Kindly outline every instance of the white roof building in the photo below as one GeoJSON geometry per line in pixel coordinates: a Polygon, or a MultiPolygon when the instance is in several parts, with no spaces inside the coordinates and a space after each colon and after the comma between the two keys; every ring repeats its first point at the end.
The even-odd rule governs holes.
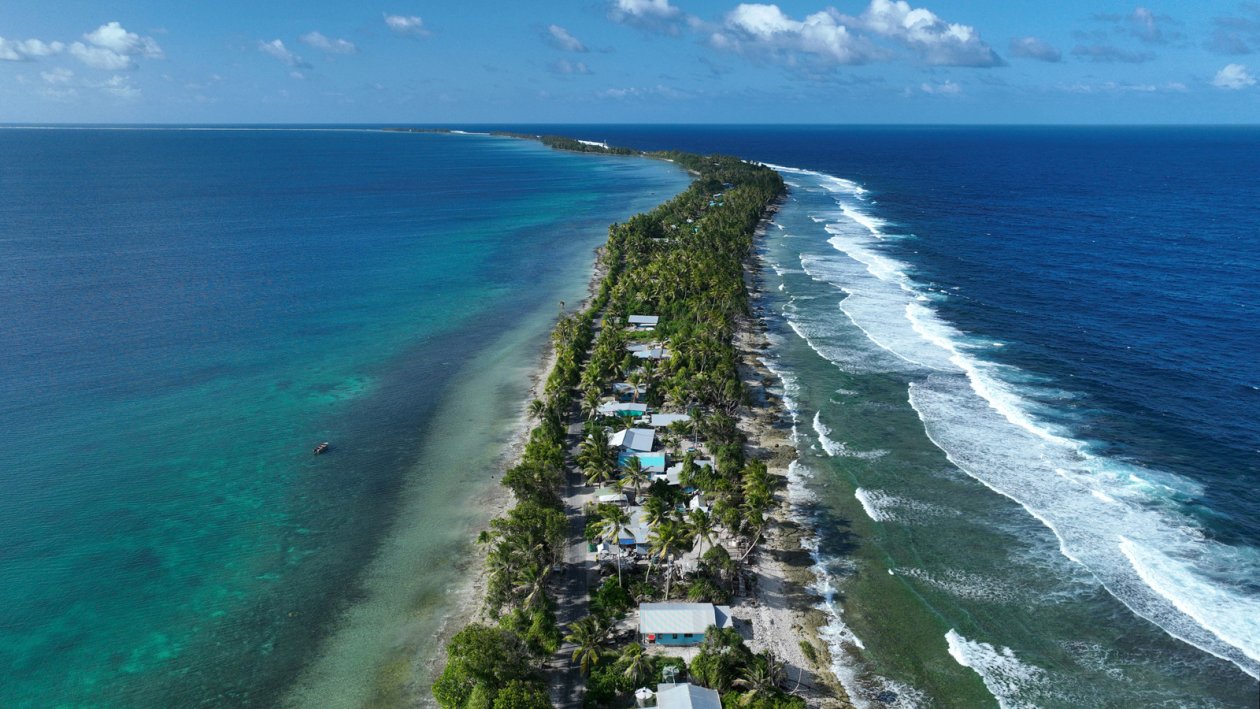
{"type": "Polygon", "coordinates": [[[684,414],[660,413],[662,414],[651,414],[649,425],[654,428],[667,427],[676,422],[690,422],[690,415],[684,414]]]}
{"type": "Polygon", "coordinates": [[[658,685],[656,696],[658,709],[721,709],[721,702],[719,693],[714,690],[701,687],[688,683],[681,684],[662,684],[658,685]]]}
{"type": "Polygon", "coordinates": [[[620,395],[632,395],[636,393],[640,395],[646,394],[649,387],[645,384],[640,384],[637,387],[627,382],[619,382],[613,384],[612,388],[614,393],[620,395]]]}
{"type": "Polygon", "coordinates": [[[709,627],[728,628],[734,626],[730,608],[709,603],[672,603],[644,603],[639,605],[639,631],[645,643],[674,644],[698,644],[709,627]]]}
{"type": "Polygon", "coordinates": [[[659,316],[651,315],[630,315],[628,318],[628,323],[632,325],[637,325],[656,326],[659,321],[659,316]]]}
{"type": "Polygon", "coordinates": [[[609,440],[611,445],[629,450],[644,452],[651,452],[654,443],[655,433],[654,429],[629,428],[612,434],[609,440]]]}
{"type": "Polygon", "coordinates": [[[652,347],[636,351],[632,350],[632,355],[636,358],[640,359],[659,360],[667,359],[672,355],[665,347],[652,347]]]}
{"type": "Polygon", "coordinates": [[[640,417],[647,413],[648,405],[641,403],[628,403],[614,402],[601,404],[597,409],[597,413],[601,415],[610,415],[631,416],[640,417]]]}

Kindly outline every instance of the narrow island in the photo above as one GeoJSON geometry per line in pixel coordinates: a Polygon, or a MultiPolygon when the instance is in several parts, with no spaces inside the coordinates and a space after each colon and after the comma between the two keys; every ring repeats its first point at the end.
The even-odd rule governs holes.
{"type": "Polygon", "coordinates": [[[441,707],[755,707],[850,706],[816,630],[825,622],[809,590],[811,561],[787,506],[784,471],[795,456],[774,378],[759,358],[766,344],[749,295],[757,285],[754,239],[787,190],[777,171],[732,157],[669,152],[645,153],[572,138],[500,133],[539,141],[555,149],[651,157],[673,161],[695,175],[690,188],[653,210],[610,227],[607,244],[599,250],[590,298],[579,311],[562,315],[551,336],[552,366],[528,410],[532,422],[518,459],[501,479],[516,503],[480,534],[484,596],[479,614],[448,639],[444,668],[431,689],[441,707]]]}

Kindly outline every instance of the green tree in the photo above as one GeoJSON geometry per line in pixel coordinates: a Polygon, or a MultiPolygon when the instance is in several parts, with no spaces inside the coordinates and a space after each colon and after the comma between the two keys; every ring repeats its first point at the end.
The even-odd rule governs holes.
{"type": "Polygon", "coordinates": [[[643,484],[647,482],[648,476],[642,465],[640,458],[636,455],[628,458],[622,467],[622,473],[621,482],[622,486],[633,486],[637,498],[643,484]]]}
{"type": "Polygon", "coordinates": [[[623,675],[632,686],[639,686],[654,675],[654,662],[652,656],[647,654],[642,645],[633,641],[623,649],[619,661],[624,666],[623,675]]]}
{"type": "Polygon", "coordinates": [[[619,540],[622,533],[630,522],[630,518],[626,511],[615,505],[601,505],[600,512],[602,516],[601,525],[601,536],[612,543],[616,555],[618,575],[618,586],[622,585],[622,575],[621,552],[619,540]]]}
{"type": "Polygon", "coordinates": [[[601,656],[601,648],[608,635],[608,629],[597,616],[587,616],[570,624],[569,633],[565,636],[565,640],[575,645],[572,655],[571,660],[578,663],[582,674],[587,675],[592,667],[600,662],[601,656]]]}
{"type": "Polygon", "coordinates": [[[531,655],[521,638],[510,631],[480,624],[472,624],[457,633],[447,645],[447,665],[433,687],[433,693],[440,706],[447,708],[466,708],[475,694],[490,701],[513,680],[530,681],[539,679],[531,655]]]}
{"type": "Polygon", "coordinates": [[[689,513],[688,525],[691,536],[699,547],[698,554],[702,554],[703,543],[707,541],[712,546],[716,528],[715,522],[709,513],[702,509],[694,509],[689,513]]]}
{"type": "Polygon", "coordinates": [[[597,485],[611,480],[615,469],[615,452],[602,430],[589,434],[582,443],[578,456],[578,462],[581,467],[588,484],[597,485]]]}
{"type": "Polygon", "coordinates": [[[500,691],[494,699],[493,709],[551,709],[552,705],[549,694],[545,685],[538,682],[525,682],[517,680],[511,682],[500,691]]]}

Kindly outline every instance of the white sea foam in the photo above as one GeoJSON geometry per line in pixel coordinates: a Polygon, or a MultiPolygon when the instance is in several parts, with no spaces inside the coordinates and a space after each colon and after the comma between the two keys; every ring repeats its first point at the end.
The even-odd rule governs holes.
{"type": "Polygon", "coordinates": [[[855,489],[854,494],[856,498],[869,518],[877,522],[885,521],[888,519],[879,508],[868,491],[860,487],[855,489]]]}
{"type": "Polygon", "coordinates": [[[831,457],[845,457],[872,460],[877,459],[887,454],[885,450],[861,451],[856,451],[850,448],[844,442],[838,441],[830,437],[832,430],[821,421],[821,412],[815,412],[812,423],[813,428],[824,451],[831,457]]]}
{"type": "Polygon", "coordinates": [[[923,569],[901,567],[898,572],[904,576],[913,578],[957,597],[979,602],[1032,604],[1037,602],[1010,584],[1000,579],[986,577],[955,570],[933,573],[923,569]]]}
{"type": "Polygon", "coordinates": [[[929,517],[957,517],[959,513],[941,506],[899,495],[894,495],[881,490],[875,490],[858,487],[854,493],[867,515],[874,521],[896,521],[903,524],[913,524],[918,520],[929,517]]]}
{"type": "MultiPolygon", "coordinates": [[[[1122,536],[1119,545],[1122,552],[1145,583],[1184,613],[1225,641],[1241,649],[1253,660],[1260,664],[1260,654],[1255,645],[1256,639],[1260,638],[1260,608],[1255,599],[1242,596],[1219,584],[1208,583],[1192,571],[1189,565],[1156,550],[1138,544],[1122,536]]],[[[1253,563],[1248,565],[1254,572],[1257,566],[1253,563]]]]}
{"type": "MultiPolygon", "coordinates": [[[[878,243],[885,223],[856,217],[867,213],[847,200],[858,196],[857,185],[825,174],[785,170],[828,191],[842,207],[843,222],[826,224],[827,241],[837,252],[837,258],[802,257],[802,266],[814,280],[831,284],[842,297],[841,310],[878,347],[915,366],[909,398],[928,435],[959,469],[1018,504],[1057,535],[1060,553],[1087,568],[1117,599],[1173,636],[1234,663],[1253,676],[1260,677],[1260,602],[1253,585],[1260,572],[1253,549],[1240,551],[1206,539],[1191,518],[1176,511],[1175,499],[1198,490],[1191,480],[1097,455],[1065,429],[1050,425],[1038,415],[1039,405],[1023,394],[1030,385],[1023,373],[978,357],[994,345],[990,338],[968,345],[969,338],[941,320],[899,262],[884,253],[878,243]],[[1244,560],[1233,567],[1220,563],[1222,559],[1244,560]]],[[[794,330],[819,354],[843,369],[888,364],[828,341],[823,324],[799,312],[788,315],[794,330]]],[[[862,507],[873,517],[890,514],[867,495],[862,507]]]]}
{"type": "Polygon", "coordinates": [[[1034,708],[1039,705],[1024,697],[1028,694],[1044,694],[1044,687],[1051,682],[1046,672],[1036,667],[1021,662],[1009,648],[1005,647],[999,649],[987,643],[971,641],[951,629],[946,635],[949,654],[961,665],[975,671],[981,678],[987,689],[996,698],[1000,709],[1013,709],[1034,708]]]}

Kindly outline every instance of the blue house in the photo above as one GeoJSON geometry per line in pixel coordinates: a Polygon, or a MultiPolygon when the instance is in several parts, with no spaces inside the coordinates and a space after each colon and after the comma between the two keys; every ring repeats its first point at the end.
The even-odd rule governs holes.
{"type": "Polygon", "coordinates": [[[639,606],[639,629],[641,642],[645,645],[653,644],[681,646],[700,644],[709,627],[728,628],[733,625],[730,608],[709,603],[644,603],[639,606]]]}

